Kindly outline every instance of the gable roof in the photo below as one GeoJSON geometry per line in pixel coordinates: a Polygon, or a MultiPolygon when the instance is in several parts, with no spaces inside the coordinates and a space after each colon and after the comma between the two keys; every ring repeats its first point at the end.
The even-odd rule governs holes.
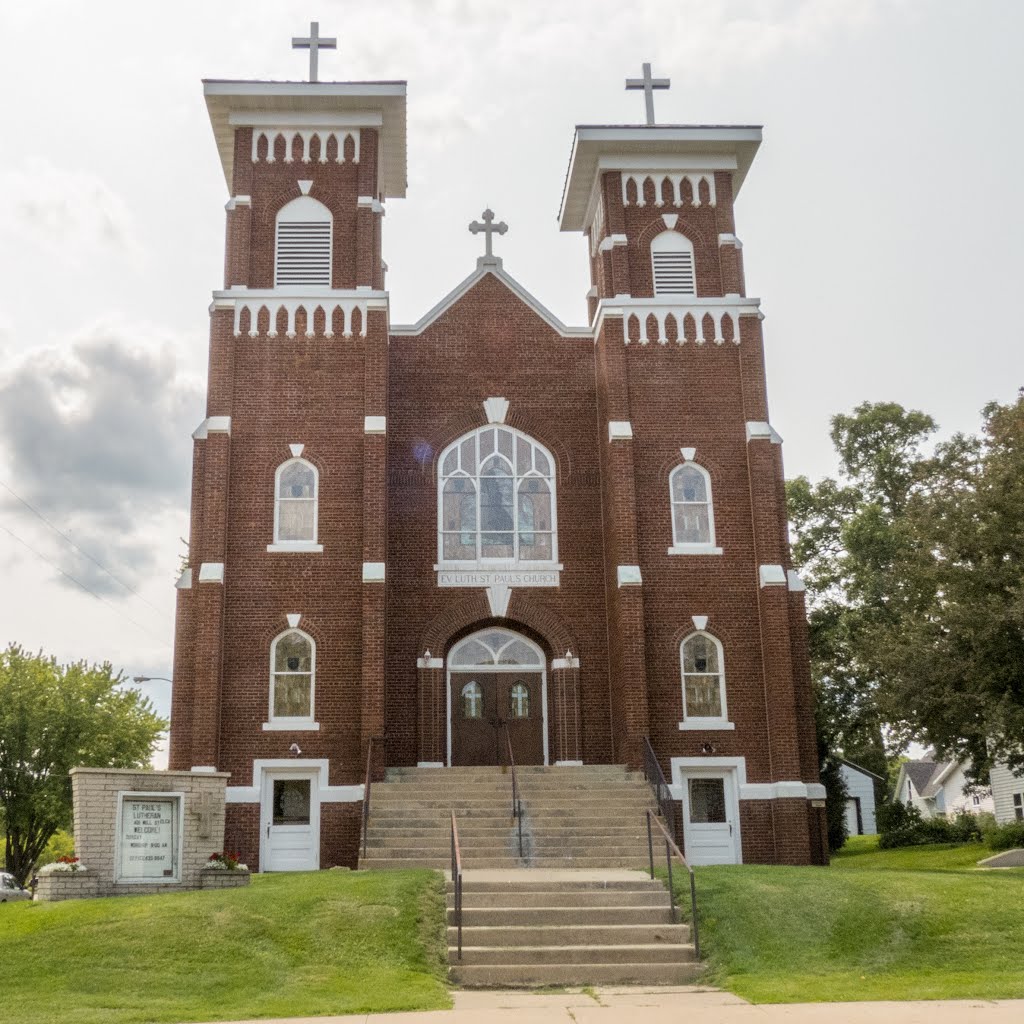
{"type": "Polygon", "coordinates": [[[481,257],[477,263],[477,269],[459,284],[413,325],[392,325],[389,332],[393,336],[410,336],[420,334],[465,295],[487,274],[492,274],[500,281],[518,298],[538,315],[546,324],[563,337],[575,337],[593,339],[594,333],[591,327],[569,327],[552,313],[510,275],[504,271],[500,259],[481,257]]]}
{"type": "Polygon", "coordinates": [[[926,796],[926,790],[933,777],[946,766],[942,763],[929,760],[911,760],[903,763],[901,770],[911,781],[916,792],[922,797],[926,796]]]}
{"type": "Polygon", "coordinates": [[[852,770],[856,771],[881,782],[888,782],[885,778],[855,763],[844,758],[840,757],[839,762],[852,770]]]}

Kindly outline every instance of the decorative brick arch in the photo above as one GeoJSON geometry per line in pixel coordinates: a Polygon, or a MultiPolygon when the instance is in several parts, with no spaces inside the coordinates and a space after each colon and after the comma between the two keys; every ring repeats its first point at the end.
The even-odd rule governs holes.
{"type": "Polygon", "coordinates": [[[421,635],[417,667],[418,677],[419,764],[438,765],[447,763],[449,718],[446,657],[451,647],[466,635],[489,626],[500,626],[522,634],[540,645],[548,655],[548,695],[547,712],[549,744],[552,762],[581,762],[581,737],[578,647],[564,620],[526,588],[513,590],[506,617],[493,616],[485,591],[475,589],[463,597],[450,601],[434,618],[421,635]]]}

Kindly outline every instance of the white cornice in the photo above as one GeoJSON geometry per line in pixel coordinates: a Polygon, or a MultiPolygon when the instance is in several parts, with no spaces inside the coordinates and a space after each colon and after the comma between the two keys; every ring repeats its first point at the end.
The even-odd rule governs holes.
{"type": "Polygon", "coordinates": [[[254,111],[241,113],[232,113],[228,115],[228,124],[234,127],[252,126],[301,128],[378,127],[383,123],[382,113],[375,111],[355,111],[339,113],[314,113],[298,111],[254,111]]]}
{"type": "Polygon", "coordinates": [[[692,316],[698,328],[696,344],[704,344],[702,326],[705,315],[711,315],[715,329],[714,344],[724,344],[723,319],[726,315],[733,321],[733,343],[739,344],[738,322],[740,317],[754,316],[761,320],[760,299],[731,295],[722,297],[666,296],[648,298],[619,295],[599,300],[592,327],[594,338],[598,336],[606,318],[621,318],[625,321],[624,330],[628,340],[628,319],[636,315],[640,326],[640,345],[654,341],[665,343],[667,317],[672,314],[677,324],[677,344],[684,344],[683,321],[687,315],[692,316]],[[659,338],[647,337],[647,320],[653,314],[658,324],[659,338]]]}
{"type": "Polygon", "coordinates": [[[391,336],[414,336],[421,333],[464,296],[487,274],[492,274],[540,317],[549,326],[563,337],[593,338],[591,328],[566,326],[499,265],[483,263],[413,325],[392,325],[391,336]]]}

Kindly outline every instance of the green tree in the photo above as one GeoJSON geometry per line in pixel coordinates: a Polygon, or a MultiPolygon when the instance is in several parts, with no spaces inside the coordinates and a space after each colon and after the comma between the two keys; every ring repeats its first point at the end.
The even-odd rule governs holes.
{"type": "Polygon", "coordinates": [[[42,654],[31,655],[15,644],[0,653],[0,805],[3,809],[6,869],[25,882],[54,832],[71,824],[71,796],[70,769],[77,766],[129,768],[146,766],[165,723],[139,691],[121,686],[124,676],[114,673],[109,664],[91,665],[81,662],[63,666],[42,654]]]}

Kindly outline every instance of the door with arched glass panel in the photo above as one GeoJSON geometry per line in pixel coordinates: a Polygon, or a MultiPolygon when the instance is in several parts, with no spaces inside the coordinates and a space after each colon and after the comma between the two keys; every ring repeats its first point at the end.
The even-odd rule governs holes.
{"type": "Polygon", "coordinates": [[[464,639],[452,649],[448,661],[451,702],[449,762],[453,765],[507,765],[509,742],[517,764],[545,764],[547,760],[545,690],[545,657],[537,646],[511,631],[496,628],[483,630],[464,639]]]}

